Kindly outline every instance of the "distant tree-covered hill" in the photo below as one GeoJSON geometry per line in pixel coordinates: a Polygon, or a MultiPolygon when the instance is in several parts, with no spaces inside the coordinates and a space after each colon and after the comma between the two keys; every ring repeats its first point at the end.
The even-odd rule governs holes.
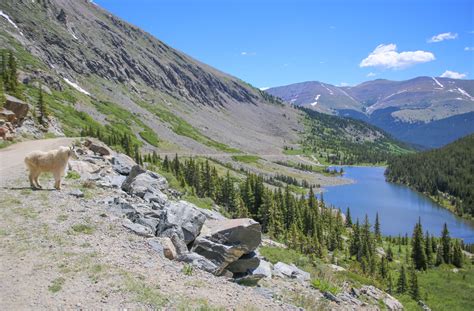
{"type": "Polygon", "coordinates": [[[394,182],[405,184],[419,191],[427,194],[455,212],[459,215],[467,215],[474,216],[474,133],[452,143],[442,148],[416,154],[412,154],[395,157],[389,160],[389,165],[385,173],[387,180],[394,182]]]}

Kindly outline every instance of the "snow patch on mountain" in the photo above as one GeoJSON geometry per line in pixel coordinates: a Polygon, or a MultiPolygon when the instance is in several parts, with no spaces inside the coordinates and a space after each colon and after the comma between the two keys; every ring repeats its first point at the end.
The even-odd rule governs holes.
{"type": "Polygon", "coordinates": [[[75,83],[71,81],[66,78],[63,78],[65,82],[78,91],[89,96],[91,95],[91,94],[81,87],[76,83],[75,83]]]}
{"type": "Polygon", "coordinates": [[[471,100],[474,100],[474,98],[464,90],[460,88],[457,88],[458,92],[467,97],[471,100]]]}
{"type": "Polygon", "coordinates": [[[436,84],[442,88],[444,88],[444,86],[434,77],[432,77],[432,78],[436,84]]]}
{"type": "Polygon", "coordinates": [[[312,106],[316,106],[318,103],[318,101],[321,95],[319,94],[313,99],[316,101],[310,104],[312,106]]]}
{"type": "Polygon", "coordinates": [[[321,82],[321,86],[322,86],[328,91],[330,95],[334,95],[332,90],[327,87],[322,83],[321,82]]]}
{"type": "Polygon", "coordinates": [[[15,24],[11,18],[1,10],[0,11],[0,16],[1,16],[7,20],[15,29],[19,30],[19,33],[23,36],[24,36],[22,32],[21,32],[19,27],[15,24]]]}

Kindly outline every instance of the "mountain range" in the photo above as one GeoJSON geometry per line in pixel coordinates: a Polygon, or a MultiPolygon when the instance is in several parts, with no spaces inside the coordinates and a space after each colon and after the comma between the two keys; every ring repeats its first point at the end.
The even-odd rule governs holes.
{"type": "Polygon", "coordinates": [[[268,93],[294,105],[310,108],[325,113],[359,119],[380,127],[397,138],[405,142],[427,148],[440,147],[463,136],[474,132],[474,80],[463,80],[435,77],[418,77],[404,81],[392,81],[380,79],[366,82],[352,87],[340,87],[325,83],[315,81],[299,83],[267,89],[268,93]]]}

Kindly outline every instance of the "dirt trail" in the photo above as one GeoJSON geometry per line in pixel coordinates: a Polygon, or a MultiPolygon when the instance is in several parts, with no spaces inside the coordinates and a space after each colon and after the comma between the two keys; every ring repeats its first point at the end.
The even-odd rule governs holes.
{"type": "Polygon", "coordinates": [[[0,150],[0,183],[4,183],[8,181],[17,178],[19,174],[23,172],[24,163],[23,160],[26,155],[31,152],[37,150],[46,151],[57,148],[61,146],[69,146],[74,140],[74,138],[67,138],[63,137],[59,138],[27,141],[14,144],[6,148],[0,150]]]}

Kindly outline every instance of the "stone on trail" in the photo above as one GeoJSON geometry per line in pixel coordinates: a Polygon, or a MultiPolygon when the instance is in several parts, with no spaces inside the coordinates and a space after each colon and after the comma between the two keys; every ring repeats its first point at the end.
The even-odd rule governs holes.
{"type": "Polygon", "coordinates": [[[84,197],[84,193],[80,190],[79,189],[75,189],[71,191],[70,190],[69,195],[73,196],[77,198],[82,198],[84,197]]]}

